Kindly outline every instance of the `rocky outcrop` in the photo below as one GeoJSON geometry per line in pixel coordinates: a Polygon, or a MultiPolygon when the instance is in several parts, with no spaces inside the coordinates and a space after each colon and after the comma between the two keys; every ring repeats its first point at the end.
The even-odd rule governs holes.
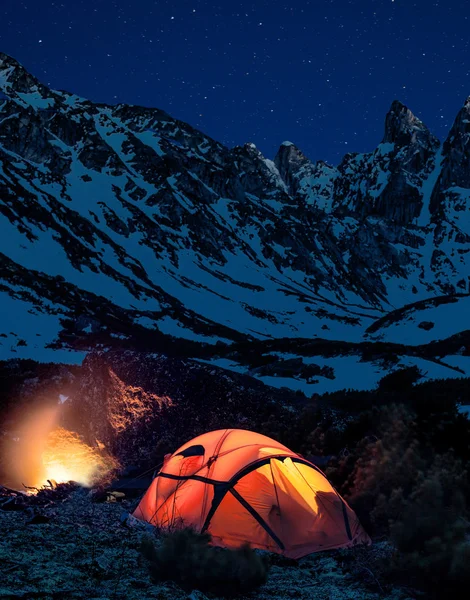
{"type": "Polygon", "coordinates": [[[102,444],[125,465],[152,467],[158,464],[167,452],[174,452],[177,447],[196,436],[208,431],[237,426],[258,429],[272,415],[287,418],[290,409],[301,401],[294,393],[287,390],[278,391],[268,387],[247,376],[239,375],[193,361],[176,359],[161,355],[128,351],[126,352],[90,353],[84,362],[74,390],[64,408],[63,423],[72,430],[78,431],[90,445],[102,444]]]}
{"type": "Polygon", "coordinates": [[[470,97],[468,97],[462,108],[459,112],[446,140],[444,144],[442,153],[443,159],[442,168],[432,195],[431,211],[438,219],[445,210],[446,198],[453,198],[457,200],[465,190],[470,190],[470,97]]]}
{"type": "MultiPolygon", "coordinates": [[[[439,146],[439,141],[431,134],[426,126],[411,111],[411,110],[399,101],[395,100],[392,104],[385,121],[385,131],[382,143],[387,144],[387,143],[394,144],[400,148],[413,146],[415,148],[423,148],[439,146]]],[[[416,170],[420,169],[419,161],[415,165],[416,170]]]]}
{"type": "Polygon", "coordinates": [[[295,194],[299,189],[301,180],[312,175],[314,171],[314,165],[292,142],[286,141],[280,147],[275,157],[274,162],[282,178],[291,194],[295,194]]]}
{"type": "Polygon", "coordinates": [[[348,206],[350,210],[364,217],[377,216],[402,226],[415,224],[429,201],[429,192],[425,189],[425,185],[436,167],[440,142],[408,108],[399,102],[394,101],[386,117],[383,141],[374,152],[366,154],[350,154],[345,157],[339,168],[341,175],[337,182],[336,193],[338,207],[348,206]]]}
{"type": "Polygon", "coordinates": [[[45,107],[46,103],[50,106],[54,101],[53,96],[48,88],[32,75],[17,61],[13,58],[1,52],[0,53],[0,80],[3,92],[16,101],[20,106],[31,107],[31,99],[23,99],[22,95],[35,95],[34,99],[38,106],[45,107]]]}
{"type": "Polygon", "coordinates": [[[291,142],[284,142],[280,147],[275,157],[274,162],[287,186],[289,193],[297,197],[310,206],[320,209],[325,212],[331,212],[334,196],[334,184],[339,172],[334,167],[321,160],[314,164],[291,142]]]}
{"type": "Polygon", "coordinates": [[[455,290],[470,294],[470,222],[466,216],[470,210],[470,96],[459,112],[442,149],[442,166],[431,196],[430,210],[434,227],[434,251],[432,257],[432,267],[440,284],[449,294],[455,290]]]}

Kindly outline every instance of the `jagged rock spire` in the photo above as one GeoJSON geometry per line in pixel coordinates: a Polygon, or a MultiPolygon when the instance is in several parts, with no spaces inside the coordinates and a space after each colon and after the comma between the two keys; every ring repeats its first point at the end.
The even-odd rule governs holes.
{"type": "Polygon", "coordinates": [[[457,115],[444,146],[444,153],[448,153],[450,143],[453,147],[456,144],[460,146],[462,141],[466,142],[467,140],[466,136],[470,134],[470,96],[465,100],[464,104],[457,115]]]}
{"type": "Polygon", "coordinates": [[[299,173],[305,170],[305,168],[311,166],[312,170],[314,169],[314,165],[302,152],[299,148],[292,143],[285,141],[280,147],[274,159],[274,162],[283,180],[291,192],[295,193],[299,173]]]}
{"type": "Polygon", "coordinates": [[[0,89],[7,95],[14,93],[28,93],[34,91],[44,92],[49,89],[41,83],[34,76],[27,72],[25,68],[15,59],[4,53],[0,52],[0,89]]]}
{"type": "Polygon", "coordinates": [[[0,52],[0,91],[15,102],[25,108],[31,107],[36,108],[43,108],[53,105],[55,101],[54,93],[26,70],[17,60],[4,53],[0,52]],[[29,98],[25,96],[29,94],[29,98]]]}
{"type": "Polygon", "coordinates": [[[274,162],[290,194],[299,198],[311,205],[328,212],[332,209],[333,199],[334,182],[338,174],[337,169],[323,161],[318,161],[314,163],[307,158],[300,149],[291,142],[285,141],[280,147],[276,155],[274,162]]]}
{"type": "Polygon", "coordinates": [[[447,138],[443,146],[443,152],[444,160],[442,170],[432,194],[431,211],[439,213],[448,194],[450,188],[459,188],[470,189],[470,95],[465,101],[455,120],[447,138]]]}
{"type": "Polygon", "coordinates": [[[414,115],[409,108],[396,99],[392,104],[385,121],[385,131],[382,143],[393,143],[398,146],[402,146],[417,143],[421,145],[437,145],[438,141],[436,137],[432,135],[428,129],[419,118],[414,115]]]}

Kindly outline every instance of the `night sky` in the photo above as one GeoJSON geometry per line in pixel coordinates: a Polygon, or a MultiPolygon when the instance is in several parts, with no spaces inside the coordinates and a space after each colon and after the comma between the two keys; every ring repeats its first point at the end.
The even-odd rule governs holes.
{"type": "Polygon", "coordinates": [[[0,0],[0,49],[16,58],[45,83],[100,102],[138,104],[161,108],[230,146],[252,141],[270,159],[284,140],[294,141],[311,159],[323,159],[336,164],[347,151],[369,151],[382,139],[384,117],[394,98],[406,103],[442,140],[470,90],[470,13],[468,0],[290,0],[216,1],[190,0],[126,0],[0,0]]]}

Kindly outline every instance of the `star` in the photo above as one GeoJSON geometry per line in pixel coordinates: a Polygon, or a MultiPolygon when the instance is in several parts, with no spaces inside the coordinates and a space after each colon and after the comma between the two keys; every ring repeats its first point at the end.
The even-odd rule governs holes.
{"type": "Polygon", "coordinates": [[[383,134],[385,113],[397,94],[404,100],[413,92],[411,108],[437,137],[447,138],[446,124],[454,118],[457,99],[470,94],[468,67],[468,16],[457,12],[450,2],[415,0],[411,2],[364,0],[357,2],[288,3],[271,1],[268,12],[265,3],[234,3],[209,1],[173,2],[166,0],[142,0],[134,6],[114,0],[82,0],[74,3],[74,11],[67,11],[64,0],[51,0],[44,4],[54,7],[40,18],[35,12],[36,0],[1,2],[0,19],[8,25],[2,33],[2,45],[15,57],[20,58],[34,75],[46,72],[53,85],[85,97],[112,102],[115,93],[122,102],[159,108],[194,126],[200,122],[201,100],[205,111],[203,132],[220,141],[241,145],[255,132],[259,149],[270,159],[276,154],[280,138],[292,139],[309,158],[339,163],[345,150],[344,139],[349,141],[348,150],[362,152],[375,147],[383,134]],[[26,29],[24,14],[31,11],[36,29],[26,29]],[[431,39],[428,34],[438,23],[441,34],[431,39]],[[339,117],[342,137],[334,133],[339,117]],[[41,31],[41,38],[34,40],[34,31],[41,31]],[[389,3],[401,5],[390,10],[389,3]]]}

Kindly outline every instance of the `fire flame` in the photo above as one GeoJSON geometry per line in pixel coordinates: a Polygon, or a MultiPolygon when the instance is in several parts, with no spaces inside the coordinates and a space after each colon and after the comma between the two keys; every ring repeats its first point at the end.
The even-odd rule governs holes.
{"type": "Polygon", "coordinates": [[[118,467],[117,461],[112,457],[88,445],[75,433],[59,427],[49,433],[42,455],[42,462],[45,474],[41,476],[43,485],[48,480],[53,480],[58,483],[72,481],[79,483],[86,487],[91,487],[106,480],[110,473],[118,467]]]}
{"type": "Polygon", "coordinates": [[[119,466],[119,462],[106,452],[102,444],[97,443],[97,447],[90,446],[76,433],[58,426],[60,407],[48,407],[37,411],[24,420],[18,431],[15,442],[11,444],[7,454],[8,473],[7,477],[16,488],[22,489],[24,485],[34,488],[40,488],[53,480],[57,483],[74,481],[86,487],[91,487],[100,483],[107,483],[119,466]]]}

